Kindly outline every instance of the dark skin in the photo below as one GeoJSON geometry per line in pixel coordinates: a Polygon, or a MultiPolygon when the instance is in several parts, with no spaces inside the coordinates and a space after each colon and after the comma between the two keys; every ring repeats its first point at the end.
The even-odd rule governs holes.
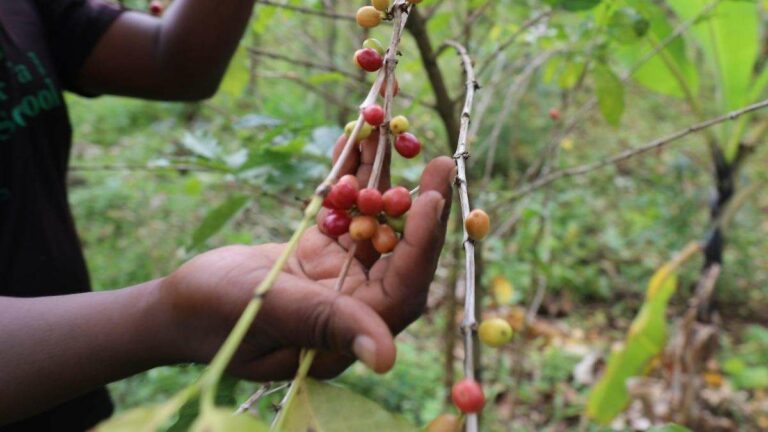
{"type": "Polygon", "coordinates": [[[160,19],[143,13],[130,11],[122,14],[105,33],[86,62],[81,74],[80,84],[83,89],[99,94],[113,94],[157,100],[197,100],[210,97],[215,93],[248,22],[253,8],[254,0],[233,0],[219,1],[197,0],[175,0],[160,19]]]}
{"type": "MultiPolygon", "coordinates": [[[[0,298],[0,347],[14,347],[0,351],[0,411],[0,424],[24,418],[104,384],[161,365],[183,362],[208,362],[218,350],[258,285],[284,248],[283,243],[252,246],[233,246],[212,250],[191,260],[168,277],[114,291],[32,299],[0,298]]],[[[263,307],[228,369],[232,374],[252,380],[286,380],[294,374],[301,348],[320,349],[311,374],[323,378],[338,375],[358,358],[377,373],[391,369],[397,356],[393,338],[422,313],[444,239],[455,169],[452,159],[444,157],[433,160],[423,172],[419,195],[409,213],[405,234],[393,253],[382,258],[367,244],[361,244],[341,293],[333,289],[351,243],[347,236],[332,240],[313,227],[304,234],[296,252],[264,300],[263,307]]],[[[159,99],[198,99],[214,92],[251,12],[252,1],[177,0],[162,20],[135,13],[126,13],[110,28],[85,65],[80,84],[90,91],[159,99]],[[194,77],[181,74],[194,69],[194,77]]],[[[377,140],[373,135],[346,161],[341,174],[356,174],[361,184],[366,184],[371,173],[377,140]]],[[[388,156],[380,187],[389,187],[388,156]]],[[[335,161],[345,140],[341,138],[333,151],[335,161]]]]}

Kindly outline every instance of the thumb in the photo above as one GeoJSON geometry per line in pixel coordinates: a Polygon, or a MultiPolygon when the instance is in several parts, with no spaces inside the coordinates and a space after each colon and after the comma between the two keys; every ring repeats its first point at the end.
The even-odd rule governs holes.
{"type": "Polygon", "coordinates": [[[314,348],[346,355],[353,354],[370,368],[379,373],[389,370],[394,364],[396,352],[392,334],[384,321],[371,307],[359,300],[316,284],[308,284],[304,281],[286,275],[281,278],[278,284],[266,296],[263,310],[256,318],[255,328],[273,328],[281,345],[289,347],[314,348]],[[303,285],[299,290],[297,284],[303,285]]]}
{"type": "Polygon", "coordinates": [[[388,327],[381,317],[369,306],[360,301],[345,295],[337,295],[328,310],[325,326],[321,323],[316,329],[321,328],[325,333],[323,339],[330,342],[328,348],[342,353],[351,351],[356,357],[372,370],[378,373],[383,373],[391,369],[394,364],[396,356],[396,349],[392,335],[388,327]]]}

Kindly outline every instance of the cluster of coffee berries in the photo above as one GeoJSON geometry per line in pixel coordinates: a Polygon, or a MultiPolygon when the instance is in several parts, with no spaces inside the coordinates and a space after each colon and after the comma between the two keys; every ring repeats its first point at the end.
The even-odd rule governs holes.
{"type": "MultiPolygon", "coordinates": [[[[416,136],[411,133],[407,132],[410,126],[408,119],[403,116],[396,116],[390,121],[389,128],[395,135],[395,142],[394,146],[397,152],[402,156],[409,159],[416,157],[421,152],[421,143],[416,136]]],[[[385,113],[383,108],[377,104],[373,104],[364,108],[362,111],[364,122],[357,135],[357,141],[360,142],[371,136],[375,128],[377,128],[385,123],[385,113]]],[[[345,125],[344,132],[346,136],[351,136],[357,122],[353,121],[345,125]]]]}
{"type": "MultiPolygon", "coordinates": [[[[357,11],[356,16],[357,24],[361,27],[369,29],[372,28],[377,27],[381,22],[387,16],[387,12],[390,8],[391,4],[391,0],[371,0],[371,5],[362,7],[357,11]]],[[[408,3],[413,4],[421,3],[422,0],[408,0],[408,3]]]]}
{"type": "Polygon", "coordinates": [[[154,16],[158,17],[162,15],[165,9],[165,6],[163,2],[159,0],[152,0],[149,4],[149,13],[153,16],[154,16]]]}
{"type": "Polygon", "coordinates": [[[383,66],[385,50],[381,42],[373,38],[369,38],[364,41],[362,48],[356,51],[353,58],[355,64],[360,68],[368,72],[376,72],[383,66]]]}
{"type": "Polygon", "coordinates": [[[416,136],[409,132],[410,123],[405,116],[400,115],[393,118],[392,119],[389,126],[390,130],[396,137],[394,146],[397,152],[402,156],[409,159],[413,158],[419,154],[421,150],[421,143],[416,136]]]}
{"type": "Polygon", "coordinates": [[[410,192],[405,187],[395,187],[390,189],[383,194],[376,188],[368,188],[360,189],[356,176],[345,175],[331,188],[322,205],[329,210],[319,226],[320,230],[328,236],[337,237],[348,233],[353,240],[358,241],[370,240],[377,251],[382,254],[392,252],[399,241],[398,235],[403,233],[405,225],[405,216],[412,204],[410,192]]]}

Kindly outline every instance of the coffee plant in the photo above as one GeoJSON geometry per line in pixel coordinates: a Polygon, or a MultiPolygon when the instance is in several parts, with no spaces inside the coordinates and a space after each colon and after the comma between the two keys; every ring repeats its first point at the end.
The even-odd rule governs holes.
{"type": "MultiPolygon", "coordinates": [[[[712,183],[706,216],[677,230],[679,237],[648,240],[644,245],[669,258],[645,264],[656,268],[634,310],[623,311],[627,334],[607,351],[604,368],[587,380],[580,406],[567,417],[584,430],[620,429],[634,406],[641,406],[646,430],[716,430],[699,394],[708,386],[720,328],[716,291],[727,268],[724,255],[739,210],[766,194],[765,141],[768,120],[758,112],[767,106],[768,54],[765,39],[766,8],[762,2],[727,0],[578,0],[504,1],[374,0],[370,2],[283,2],[259,0],[251,29],[234,59],[221,90],[230,98],[252,97],[259,86],[261,64],[268,58],[314,74],[309,78],[293,71],[272,75],[319,96],[344,130],[331,170],[324,169],[338,129],[306,130],[260,114],[248,114],[225,126],[234,140],[266,142],[271,145],[235,149],[220,144],[208,131],[189,132],[181,141],[185,156],[157,161],[151,167],[185,174],[199,171],[224,173],[231,184],[229,198],[205,215],[184,252],[198,251],[255,202],[258,193],[285,200],[284,190],[324,177],[306,200],[288,200],[287,207],[302,202],[300,218],[285,248],[209,366],[194,381],[163,402],[131,409],[100,425],[98,430],[290,431],[343,430],[415,431],[421,428],[347,388],[307,377],[317,352],[302,349],[295,377],[289,384],[267,383],[246,400],[224,405],[216,401],[227,381],[225,371],[283,267],[311,225],[333,239],[352,239],[335,289],[340,292],[358,247],[371,247],[382,256],[391,253],[404,238],[413,197],[420,192],[408,185],[422,167],[422,159],[442,154],[452,155],[456,165],[455,188],[459,203],[444,254],[440,301],[444,341],[442,390],[447,401],[421,421],[427,431],[516,430],[512,413],[493,412],[507,399],[525,400],[526,377],[519,364],[530,345],[568,338],[536,317],[560,288],[582,285],[581,297],[611,299],[612,288],[596,280],[622,282],[610,264],[597,270],[576,259],[580,254],[605,263],[606,250],[630,262],[644,260],[619,233],[603,238],[597,247],[582,240],[601,231],[601,214],[584,214],[589,203],[608,211],[621,203],[607,202],[596,194],[577,195],[602,170],[617,170],[617,178],[606,188],[649,175],[636,160],[662,157],[676,147],[704,147],[712,183]],[[329,21],[328,61],[262,44],[280,23],[280,14],[329,21]],[[671,129],[660,105],[658,124],[645,124],[643,131],[659,137],[643,143],[621,132],[628,118],[638,114],[634,103],[651,95],[666,98],[690,120],[671,129]],[[346,161],[366,143],[375,143],[375,157],[367,185],[341,171],[346,161]],[[611,127],[606,144],[572,157],[575,147],[590,148],[591,142],[579,142],[580,132],[602,122],[611,127]],[[282,396],[273,416],[249,413],[273,393],[282,396]],[[356,23],[358,32],[340,44],[336,22],[356,23]],[[392,168],[404,181],[391,187],[381,179],[392,168]],[[336,62],[336,47],[347,47],[346,62],[336,62]],[[530,87],[550,96],[539,100],[527,93],[530,87]],[[439,131],[425,126],[425,117],[439,124],[439,131]],[[750,161],[758,161],[758,172],[748,171],[750,161]],[[588,220],[584,227],[570,221],[575,218],[588,220]],[[535,120],[520,122],[520,111],[535,120]],[[582,205],[560,208],[575,199],[582,205]],[[461,358],[460,374],[453,366],[461,358]]],[[[160,17],[169,2],[125,2],[160,17]]],[[[669,188],[682,181],[665,179],[669,188]]],[[[731,368],[735,376],[748,366],[731,368]]]]}

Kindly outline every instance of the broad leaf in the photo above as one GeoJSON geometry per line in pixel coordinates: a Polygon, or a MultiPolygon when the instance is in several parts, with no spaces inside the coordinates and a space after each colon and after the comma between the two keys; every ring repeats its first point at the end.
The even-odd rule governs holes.
{"type": "Polygon", "coordinates": [[[248,201],[248,197],[241,195],[231,197],[207,214],[200,225],[193,234],[190,249],[196,249],[203,245],[207,240],[215,234],[246,205],[248,201]]]}
{"type": "MultiPolygon", "coordinates": [[[[755,2],[741,1],[722,1],[709,13],[702,17],[691,30],[707,59],[717,69],[723,98],[722,110],[733,110],[750,102],[746,100],[752,81],[754,65],[758,55],[759,41],[759,33],[758,28],[759,16],[755,2]]],[[[669,5],[683,19],[688,20],[697,16],[712,1],[708,0],[668,0],[669,5]]]]}
{"type": "Polygon", "coordinates": [[[270,428],[260,421],[247,414],[234,415],[235,408],[215,408],[204,411],[197,419],[191,427],[191,432],[267,432],[270,428]]]}
{"type": "Polygon", "coordinates": [[[651,26],[644,30],[644,37],[636,43],[614,45],[613,53],[628,67],[634,67],[642,61],[642,66],[632,73],[632,78],[637,82],[653,91],[663,94],[676,97],[686,97],[686,89],[694,96],[698,94],[699,82],[698,73],[693,63],[688,59],[685,44],[682,38],[676,38],[662,49],[662,45],[674,30],[670,24],[664,11],[650,2],[637,0],[627,1],[640,16],[651,26]],[[649,60],[645,58],[658,50],[649,60]]]}
{"type": "Polygon", "coordinates": [[[601,3],[601,0],[545,0],[545,3],[555,7],[570,11],[580,11],[592,9],[601,3]]]}
{"type": "Polygon", "coordinates": [[[612,13],[608,23],[608,32],[613,39],[620,43],[625,44],[637,43],[647,34],[650,27],[650,21],[639,13],[639,12],[632,8],[625,7],[619,9],[612,13]]]}
{"type": "Polygon", "coordinates": [[[619,79],[607,65],[601,63],[596,65],[594,72],[594,77],[599,107],[603,115],[609,123],[614,126],[618,126],[624,111],[625,106],[624,99],[624,87],[619,79]]]}
{"type": "Polygon", "coordinates": [[[192,132],[186,132],[182,138],[181,143],[185,148],[193,153],[197,156],[207,159],[217,159],[221,154],[221,147],[216,139],[208,134],[200,132],[190,133],[192,132]]]}
{"type": "Polygon", "coordinates": [[[560,87],[564,89],[569,89],[574,87],[578,82],[584,70],[585,66],[584,62],[581,61],[569,60],[559,72],[560,74],[557,82],[560,87]]]}
{"type": "MultiPolygon", "coordinates": [[[[696,23],[692,31],[697,42],[701,47],[707,61],[716,70],[719,80],[720,112],[732,110],[756,101],[765,84],[759,81],[754,85],[754,66],[759,54],[759,15],[756,2],[746,1],[723,1],[696,23]]],[[[740,139],[751,116],[743,116],[736,125],[726,124],[722,126],[727,146],[725,150],[726,156],[730,161],[735,157],[740,139]]],[[[703,0],[668,0],[669,4],[680,17],[687,19],[697,16],[710,2],[703,0]]]]}
{"type": "Polygon", "coordinates": [[[170,407],[169,403],[151,406],[141,406],[130,410],[111,418],[95,427],[95,432],[154,432],[163,425],[174,412],[170,407]]]}
{"type": "Polygon", "coordinates": [[[590,392],[587,405],[587,416],[601,424],[608,424],[618,414],[625,409],[630,400],[626,384],[629,378],[642,375],[651,359],[659,354],[664,347],[667,335],[666,320],[666,312],[669,299],[677,285],[676,264],[665,264],[652,277],[647,288],[646,299],[630,328],[624,345],[610,355],[604,374],[590,392]]]}
{"type": "Polygon", "coordinates": [[[404,419],[388,412],[373,402],[363,397],[341,387],[312,380],[307,380],[298,393],[286,417],[284,432],[305,432],[309,430],[320,432],[340,432],[365,431],[388,432],[415,432],[419,429],[411,425],[404,419]]]}

